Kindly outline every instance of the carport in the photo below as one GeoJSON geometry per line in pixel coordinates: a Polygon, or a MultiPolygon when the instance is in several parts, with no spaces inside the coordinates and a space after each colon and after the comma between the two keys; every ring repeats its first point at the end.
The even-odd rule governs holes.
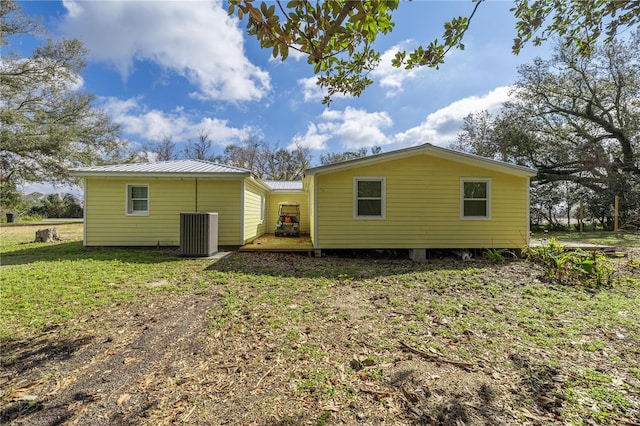
{"type": "Polygon", "coordinates": [[[239,251],[243,251],[247,252],[254,251],[277,252],[306,252],[312,255],[313,251],[313,245],[309,235],[308,234],[297,237],[277,237],[273,234],[264,234],[251,242],[239,248],[239,251]]]}

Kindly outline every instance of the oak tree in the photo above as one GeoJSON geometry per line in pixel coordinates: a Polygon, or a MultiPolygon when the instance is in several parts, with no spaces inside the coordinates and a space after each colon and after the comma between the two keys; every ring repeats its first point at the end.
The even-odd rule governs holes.
{"type": "MultiPolygon", "coordinates": [[[[335,0],[317,1],[305,0],[257,2],[250,0],[230,0],[228,12],[246,20],[249,34],[256,37],[263,48],[271,49],[274,58],[286,59],[291,49],[307,55],[307,61],[318,75],[318,84],[328,90],[322,103],[329,103],[332,96],[338,93],[360,95],[372,81],[367,74],[379,64],[381,54],[373,47],[377,37],[391,32],[395,25],[391,15],[401,4],[399,0],[375,0],[365,1],[335,0]]],[[[529,42],[537,45],[554,36],[560,37],[567,46],[574,45],[581,56],[589,56],[601,35],[610,42],[621,32],[630,28],[637,28],[640,21],[640,0],[621,1],[609,0],[515,0],[511,10],[517,20],[512,51],[517,54],[529,42]]],[[[483,0],[471,0],[469,16],[458,16],[443,24],[442,37],[408,51],[399,51],[392,62],[394,66],[409,69],[422,66],[437,67],[444,63],[445,55],[452,49],[464,49],[463,37],[483,0]]]]}
{"type": "Polygon", "coordinates": [[[68,172],[69,168],[112,160],[122,160],[126,155],[127,143],[119,138],[119,129],[106,114],[94,105],[94,96],[82,90],[82,72],[86,51],[78,40],[47,40],[37,47],[29,57],[11,49],[13,43],[19,41],[20,37],[42,37],[45,33],[42,27],[25,16],[14,0],[2,0],[0,7],[0,45],[2,52],[0,63],[0,160],[0,183],[9,185],[45,181],[53,183],[71,182],[68,172]]]}
{"type": "Polygon", "coordinates": [[[621,218],[634,214],[640,204],[640,86],[640,33],[633,33],[628,40],[596,45],[590,57],[583,57],[575,46],[558,45],[552,58],[548,60],[539,59],[519,69],[519,78],[511,100],[497,117],[478,115],[467,117],[457,142],[457,148],[478,154],[531,166],[539,171],[534,185],[544,189],[533,193],[535,202],[537,193],[545,197],[548,206],[552,206],[555,200],[547,196],[549,191],[561,191],[559,198],[570,198],[566,188],[581,192],[581,198],[588,201],[588,208],[603,224],[610,225],[614,195],[621,196],[621,218]]]}

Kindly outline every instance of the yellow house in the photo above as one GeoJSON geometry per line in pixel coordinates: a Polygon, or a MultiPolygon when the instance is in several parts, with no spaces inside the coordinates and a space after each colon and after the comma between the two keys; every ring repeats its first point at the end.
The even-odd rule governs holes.
{"type": "Polygon", "coordinates": [[[266,215],[266,198],[271,189],[262,181],[253,177],[248,170],[197,160],[177,160],[163,162],[87,167],[74,170],[73,175],[84,178],[85,207],[84,228],[84,245],[92,246],[178,246],[180,239],[180,212],[218,212],[218,244],[222,246],[240,246],[267,232],[266,215]]]}
{"type": "Polygon", "coordinates": [[[304,187],[310,194],[310,231],[316,253],[323,249],[411,249],[412,257],[422,258],[425,249],[444,248],[522,248],[528,245],[529,227],[529,180],[537,172],[528,168],[458,152],[426,144],[418,146],[324,166],[308,169],[304,179],[304,187]]]}
{"type": "Polygon", "coordinates": [[[241,246],[264,234],[273,232],[280,202],[298,202],[301,209],[301,232],[310,236],[317,255],[324,249],[410,249],[413,258],[422,258],[426,249],[471,248],[521,248],[528,245],[529,227],[529,181],[535,170],[425,144],[353,160],[308,169],[302,182],[263,181],[252,176],[248,170],[196,160],[181,160],[152,163],[88,167],[76,169],[73,174],[85,179],[85,246],[178,246],[180,241],[180,212],[218,212],[218,244],[222,246],[241,246]]]}

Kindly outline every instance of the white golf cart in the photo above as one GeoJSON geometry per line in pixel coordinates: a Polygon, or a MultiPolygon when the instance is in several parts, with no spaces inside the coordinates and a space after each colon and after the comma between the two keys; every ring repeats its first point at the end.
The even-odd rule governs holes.
{"type": "Polygon", "coordinates": [[[279,205],[278,220],[274,231],[275,237],[287,235],[290,235],[298,237],[300,234],[300,208],[299,203],[281,202],[279,205]]]}

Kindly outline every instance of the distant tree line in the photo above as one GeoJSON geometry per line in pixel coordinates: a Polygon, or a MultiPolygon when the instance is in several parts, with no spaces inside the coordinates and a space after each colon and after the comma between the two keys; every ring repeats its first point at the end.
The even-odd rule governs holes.
{"type": "Polygon", "coordinates": [[[80,199],[75,195],[68,193],[59,194],[59,193],[44,194],[37,192],[27,194],[23,194],[15,188],[10,188],[3,186],[0,192],[2,199],[2,211],[20,216],[27,216],[47,218],[83,218],[83,208],[80,199]]]}
{"type": "MultiPolygon", "coordinates": [[[[257,136],[251,136],[238,144],[230,144],[226,146],[221,154],[215,154],[213,146],[208,133],[202,132],[196,141],[189,141],[182,151],[177,149],[177,145],[170,136],[165,136],[160,142],[144,144],[142,157],[147,161],[166,161],[181,158],[204,160],[251,170],[255,176],[265,180],[301,180],[306,169],[310,167],[312,163],[310,150],[298,143],[293,149],[288,149],[277,146],[271,146],[257,136]]],[[[380,153],[381,149],[378,145],[370,149],[362,148],[354,151],[336,152],[325,154],[320,157],[320,164],[324,165],[349,160],[380,153]]]]}
{"type": "Polygon", "coordinates": [[[238,144],[230,144],[226,146],[221,154],[216,154],[208,134],[202,131],[197,140],[188,142],[183,150],[179,151],[171,136],[165,136],[160,142],[146,144],[143,148],[143,158],[147,161],[166,161],[181,158],[204,160],[249,170],[257,177],[267,180],[302,180],[304,170],[311,165],[311,155],[309,149],[297,144],[292,150],[271,145],[256,136],[251,136],[238,144]]]}

